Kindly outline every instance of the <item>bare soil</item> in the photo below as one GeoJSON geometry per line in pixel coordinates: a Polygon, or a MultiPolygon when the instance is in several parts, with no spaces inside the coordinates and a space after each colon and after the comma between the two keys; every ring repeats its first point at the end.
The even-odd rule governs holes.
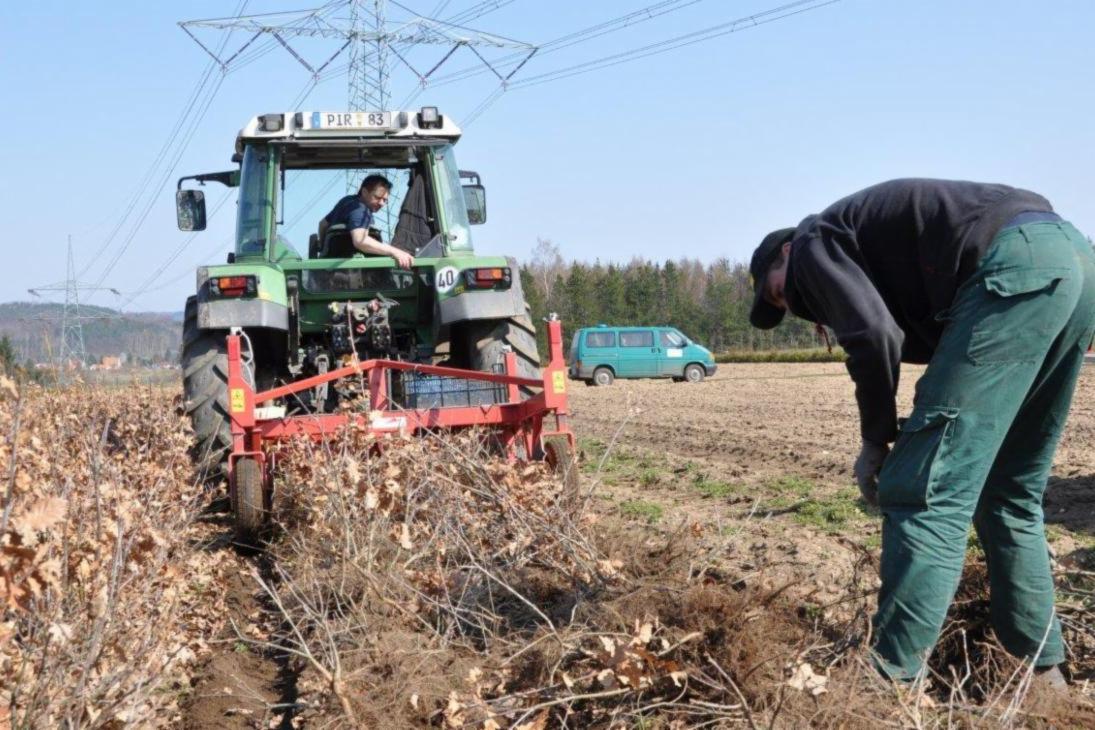
{"type": "Polygon", "coordinates": [[[267,728],[291,727],[287,709],[295,699],[295,673],[290,669],[285,655],[276,644],[266,645],[277,628],[271,609],[257,578],[270,579],[272,562],[264,552],[236,542],[225,496],[216,488],[210,493],[207,507],[196,523],[195,550],[216,560],[217,568],[210,576],[209,595],[215,598],[219,620],[205,629],[203,639],[209,648],[194,671],[183,709],[181,726],[187,730],[267,728]]]}
{"type": "MultiPolygon", "coordinates": [[[[589,387],[573,382],[569,399],[575,419],[575,430],[581,435],[610,439],[619,431],[619,442],[678,457],[705,460],[717,465],[726,477],[750,482],[792,473],[820,480],[845,483],[850,476],[850,463],[859,445],[853,387],[841,363],[811,364],[721,364],[719,373],[699,384],[674,383],[668,380],[619,380],[607,388],[589,387]]],[[[907,373],[901,390],[902,402],[911,402],[911,373],[907,373]]]]}
{"type": "MultiPolygon", "coordinates": [[[[570,401],[576,433],[674,460],[691,460],[705,465],[725,479],[751,484],[791,475],[809,479],[830,489],[852,484],[851,466],[859,447],[858,418],[853,385],[841,363],[810,364],[727,364],[714,376],[698,384],[674,383],[667,380],[619,380],[606,389],[571,383],[570,401]]],[[[1056,457],[1045,503],[1047,521],[1084,537],[1095,534],[1095,368],[1090,365],[1083,370],[1064,435],[1056,457]]],[[[904,366],[898,396],[899,414],[910,411],[914,386],[924,367],[904,366]]],[[[653,493],[675,492],[670,484],[653,493]]]]}

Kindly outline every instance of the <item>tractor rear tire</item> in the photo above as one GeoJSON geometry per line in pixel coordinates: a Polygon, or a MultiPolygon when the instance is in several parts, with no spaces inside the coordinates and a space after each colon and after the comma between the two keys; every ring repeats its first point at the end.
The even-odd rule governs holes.
{"type": "Polygon", "coordinates": [[[196,297],[188,297],[185,308],[181,365],[183,370],[184,408],[190,419],[195,438],[192,454],[203,477],[212,481],[227,476],[227,456],[232,444],[229,417],[227,385],[228,374],[226,332],[198,329],[196,297]]]}
{"type": "Polygon", "coordinates": [[[466,332],[467,364],[471,369],[486,372],[493,371],[496,365],[504,362],[505,347],[510,347],[516,355],[517,376],[537,379],[541,377],[539,356],[534,327],[529,316],[522,315],[501,320],[475,321],[468,323],[466,332]]]}
{"type": "Polygon", "coordinates": [[[249,457],[242,457],[235,462],[230,488],[230,499],[232,506],[236,538],[237,542],[250,546],[256,545],[267,522],[268,507],[262,470],[257,460],[249,457]]]}

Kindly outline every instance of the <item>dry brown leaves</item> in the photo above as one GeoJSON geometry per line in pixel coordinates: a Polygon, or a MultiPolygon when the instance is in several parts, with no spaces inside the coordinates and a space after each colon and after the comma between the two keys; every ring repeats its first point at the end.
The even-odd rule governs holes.
{"type": "Polygon", "coordinates": [[[0,602],[0,727],[89,727],[162,724],[177,716],[177,700],[188,685],[188,668],[206,649],[202,637],[214,622],[199,595],[214,558],[198,553],[192,528],[199,495],[187,454],[189,430],[175,412],[170,391],[139,386],[111,389],[76,387],[48,390],[30,385],[18,389],[6,379],[0,383],[0,602]]]}
{"type": "MultiPolygon", "coordinates": [[[[356,431],[324,444],[293,442],[279,454],[277,509],[285,531],[271,548],[276,554],[280,581],[266,587],[288,627],[279,640],[299,660],[302,706],[297,722],[340,720],[348,725],[441,725],[452,728],[547,727],[565,720],[573,726],[604,727],[634,722],[653,712],[678,723],[743,717],[741,694],[713,669],[705,668],[704,650],[731,640],[718,625],[727,611],[736,630],[747,632],[762,625],[753,619],[765,610],[760,597],[741,600],[724,585],[721,603],[703,583],[689,583],[687,534],[673,551],[659,538],[648,556],[640,534],[619,557],[595,546],[592,520],[579,511],[581,503],[544,464],[511,464],[491,454],[474,433],[382,442],[356,431]],[[621,556],[644,564],[642,576],[629,568],[621,556]]],[[[783,665],[798,656],[796,647],[776,664],[774,686],[793,676],[783,665]]],[[[742,649],[728,657],[734,673],[758,657],[742,649]]]]}
{"type": "Polygon", "coordinates": [[[974,725],[985,707],[961,698],[932,709],[878,680],[857,645],[867,630],[871,576],[856,574],[832,618],[807,611],[780,585],[769,585],[760,569],[736,576],[689,524],[667,535],[639,525],[581,514],[555,475],[539,464],[510,464],[490,454],[473,433],[381,442],[359,431],[322,445],[297,442],[280,452],[276,508],[284,530],[272,546],[278,579],[264,585],[284,627],[276,641],[296,660],[298,704],[293,726],[497,728],[759,726],[944,726],[956,718],[974,725]]]}

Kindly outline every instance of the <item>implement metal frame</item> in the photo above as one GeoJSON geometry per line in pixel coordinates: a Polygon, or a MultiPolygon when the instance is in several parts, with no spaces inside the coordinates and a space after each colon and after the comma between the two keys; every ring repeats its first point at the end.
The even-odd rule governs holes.
{"type": "Polygon", "coordinates": [[[559,463],[574,456],[575,438],[569,427],[566,388],[566,374],[561,321],[550,319],[547,323],[550,359],[539,380],[517,376],[516,354],[506,353],[503,374],[378,359],[364,361],[289,384],[256,393],[246,372],[241,349],[241,334],[228,335],[228,389],[232,447],[229,457],[229,482],[234,486],[236,462],[243,458],[255,459],[261,470],[266,491],[271,486],[271,460],[265,447],[270,443],[302,435],[318,440],[334,436],[352,424],[377,435],[390,434],[408,435],[427,430],[485,427],[493,429],[510,459],[545,458],[559,463]],[[506,402],[485,405],[405,409],[389,401],[388,379],[391,371],[405,371],[505,386],[506,402]],[[369,411],[285,416],[270,418],[261,417],[260,405],[347,377],[360,377],[368,390],[369,411]],[[522,401],[521,388],[538,388],[539,392],[522,401]]]}

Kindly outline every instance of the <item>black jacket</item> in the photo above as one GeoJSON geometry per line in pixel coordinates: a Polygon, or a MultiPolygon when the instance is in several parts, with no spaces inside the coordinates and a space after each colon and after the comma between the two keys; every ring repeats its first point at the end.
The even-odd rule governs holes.
{"type": "Polygon", "coordinates": [[[1015,215],[1029,211],[1053,211],[1048,201],[1035,193],[1002,185],[925,179],[899,179],[875,185],[843,199],[801,222],[793,240],[785,290],[789,310],[799,317],[831,327],[848,356],[847,367],[855,383],[863,438],[885,444],[896,438],[896,393],[900,362],[926,363],[939,341],[943,325],[935,317],[949,306],[959,285],[971,276],[998,231],[1015,215]]]}

